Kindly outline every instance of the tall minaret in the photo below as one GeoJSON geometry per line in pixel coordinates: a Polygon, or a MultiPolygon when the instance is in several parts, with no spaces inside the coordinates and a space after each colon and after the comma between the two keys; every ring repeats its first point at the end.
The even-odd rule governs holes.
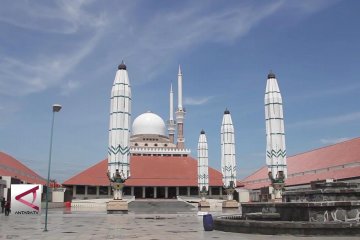
{"type": "Polygon", "coordinates": [[[173,90],[172,85],[171,83],[170,92],[170,109],[168,125],[168,130],[169,138],[171,143],[174,143],[175,129],[176,125],[174,119],[173,112],[174,114],[173,105],[173,90]]]}
{"type": "Polygon", "coordinates": [[[281,200],[282,196],[282,190],[285,184],[285,179],[287,176],[286,153],[285,138],[282,98],[281,95],[276,78],[274,73],[270,72],[268,75],[264,100],[265,106],[266,135],[267,144],[266,149],[266,161],[268,168],[268,174],[273,186],[274,190],[274,196],[275,200],[281,200]]]}
{"type": "Polygon", "coordinates": [[[208,146],[206,137],[205,132],[206,131],[202,130],[200,136],[199,135],[197,154],[198,152],[198,183],[199,189],[201,192],[203,191],[207,192],[209,187],[208,163],[208,146]]]}
{"type": "Polygon", "coordinates": [[[123,184],[130,175],[130,133],[131,111],[131,89],[128,76],[127,68],[123,61],[118,67],[111,91],[110,121],[109,134],[108,157],[108,176],[112,184],[114,191],[114,200],[122,199],[122,188],[119,187],[119,183],[123,184]]]}
{"type": "Polygon", "coordinates": [[[198,144],[197,155],[198,153],[198,185],[201,198],[201,201],[197,205],[201,208],[207,207],[206,208],[210,207],[210,203],[206,201],[206,196],[208,192],[209,186],[208,162],[208,146],[206,137],[205,132],[206,131],[202,130],[199,137],[198,144]]]}
{"type": "Polygon", "coordinates": [[[182,74],[180,65],[179,64],[178,79],[178,108],[176,112],[177,132],[177,148],[182,149],[186,148],[185,147],[185,139],[183,133],[184,122],[185,114],[185,110],[183,109],[182,102],[182,74]]]}
{"type": "Polygon", "coordinates": [[[236,186],[236,166],[235,149],[235,145],[234,128],[229,110],[226,109],[224,113],[221,128],[221,166],[223,178],[223,183],[225,190],[229,190],[227,194],[228,198],[227,200],[233,200],[232,195],[233,191],[236,186]]]}

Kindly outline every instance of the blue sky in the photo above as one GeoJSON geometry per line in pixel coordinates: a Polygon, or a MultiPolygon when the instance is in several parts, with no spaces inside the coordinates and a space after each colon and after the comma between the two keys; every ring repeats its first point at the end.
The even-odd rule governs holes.
{"type": "Polygon", "coordinates": [[[62,111],[56,115],[53,152],[52,177],[61,182],[90,166],[106,158],[110,104],[109,99],[112,84],[118,64],[124,59],[128,67],[133,97],[133,118],[149,110],[168,120],[168,96],[171,81],[176,87],[178,63],[182,66],[184,78],[184,105],[187,111],[185,126],[186,145],[192,150],[192,156],[196,157],[197,141],[202,128],[206,131],[209,148],[209,166],[220,169],[220,125],[225,108],[230,109],[235,129],[238,175],[240,179],[250,174],[265,164],[265,126],[263,101],[267,75],[270,69],[275,73],[283,96],[287,151],[289,156],[359,136],[360,124],[359,94],[360,86],[360,68],[359,64],[360,48],[359,14],[360,2],[355,0],[343,1],[320,0],[298,1],[77,1],[10,1],[3,1],[0,10],[0,150],[18,159],[44,177],[47,173],[52,104],[59,103],[63,105],[62,111]]]}

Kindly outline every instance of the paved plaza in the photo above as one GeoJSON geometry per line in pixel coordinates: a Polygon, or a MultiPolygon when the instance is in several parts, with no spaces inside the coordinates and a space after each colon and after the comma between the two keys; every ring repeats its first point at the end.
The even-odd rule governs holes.
{"type": "MultiPolygon", "coordinates": [[[[106,207],[95,207],[89,208],[83,207],[68,209],[50,209],[48,217],[48,232],[43,232],[44,224],[44,213],[40,216],[21,216],[11,215],[7,217],[2,214],[0,217],[0,239],[68,239],[80,240],[85,239],[140,239],[152,240],[159,239],[173,240],[184,239],[225,239],[229,240],[234,239],[264,239],[270,236],[233,233],[214,231],[207,232],[203,230],[202,216],[198,216],[197,209],[187,204],[180,202],[163,202],[159,208],[155,202],[136,201],[129,204],[129,214],[106,214],[106,207]]],[[[276,239],[339,239],[339,237],[304,237],[283,235],[285,236],[276,236],[276,239]]],[[[214,216],[229,213],[223,213],[220,211],[211,212],[214,216]]],[[[358,239],[358,237],[343,237],[340,239],[358,239]]]]}

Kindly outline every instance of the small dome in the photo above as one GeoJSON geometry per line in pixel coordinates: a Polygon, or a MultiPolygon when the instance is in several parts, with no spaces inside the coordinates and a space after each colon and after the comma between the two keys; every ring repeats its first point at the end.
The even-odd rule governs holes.
{"type": "Polygon", "coordinates": [[[276,78],[274,73],[270,71],[270,73],[268,75],[268,79],[275,78],[276,78]]]}
{"type": "Polygon", "coordinates": [[[124,61],[122,61],[120,65],[118,67],[119,70],[126,70],[126,64],[125,66],[124,61]]]}
{"type": "Polygon", "coordinates": [[[201,134],[205,134],[205,131],[203,130],[202,129],[201,134]]]}
{"type": "Polygon", "coordinates": [[[159,116],[151,112],[147,112],[140,115],[135,119],[132,125],[132,135],[145,134],[152,134],[166,136],[166,126],[162,118],[159,116]]]}
{"type": "Polygon", "coordinates": [[[225,109],[224,114],[230,114],[230,112],[226,107],[226,111],[225,109]]]}

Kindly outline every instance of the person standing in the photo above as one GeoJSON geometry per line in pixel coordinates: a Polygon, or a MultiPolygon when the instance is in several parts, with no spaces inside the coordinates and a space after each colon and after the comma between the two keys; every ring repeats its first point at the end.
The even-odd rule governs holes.
{"type": "Polygon", "coordinates": [[[5,205],[5,198],[3,197],[1,201],[1,205],[2,213],[4,213],[5,205]]]}
{"type": "Polygon", "coordinates": [[[7,201],[5,204],[5,216],[9,216],[11,210],[10,207],[10,201],[7,201]]]}

